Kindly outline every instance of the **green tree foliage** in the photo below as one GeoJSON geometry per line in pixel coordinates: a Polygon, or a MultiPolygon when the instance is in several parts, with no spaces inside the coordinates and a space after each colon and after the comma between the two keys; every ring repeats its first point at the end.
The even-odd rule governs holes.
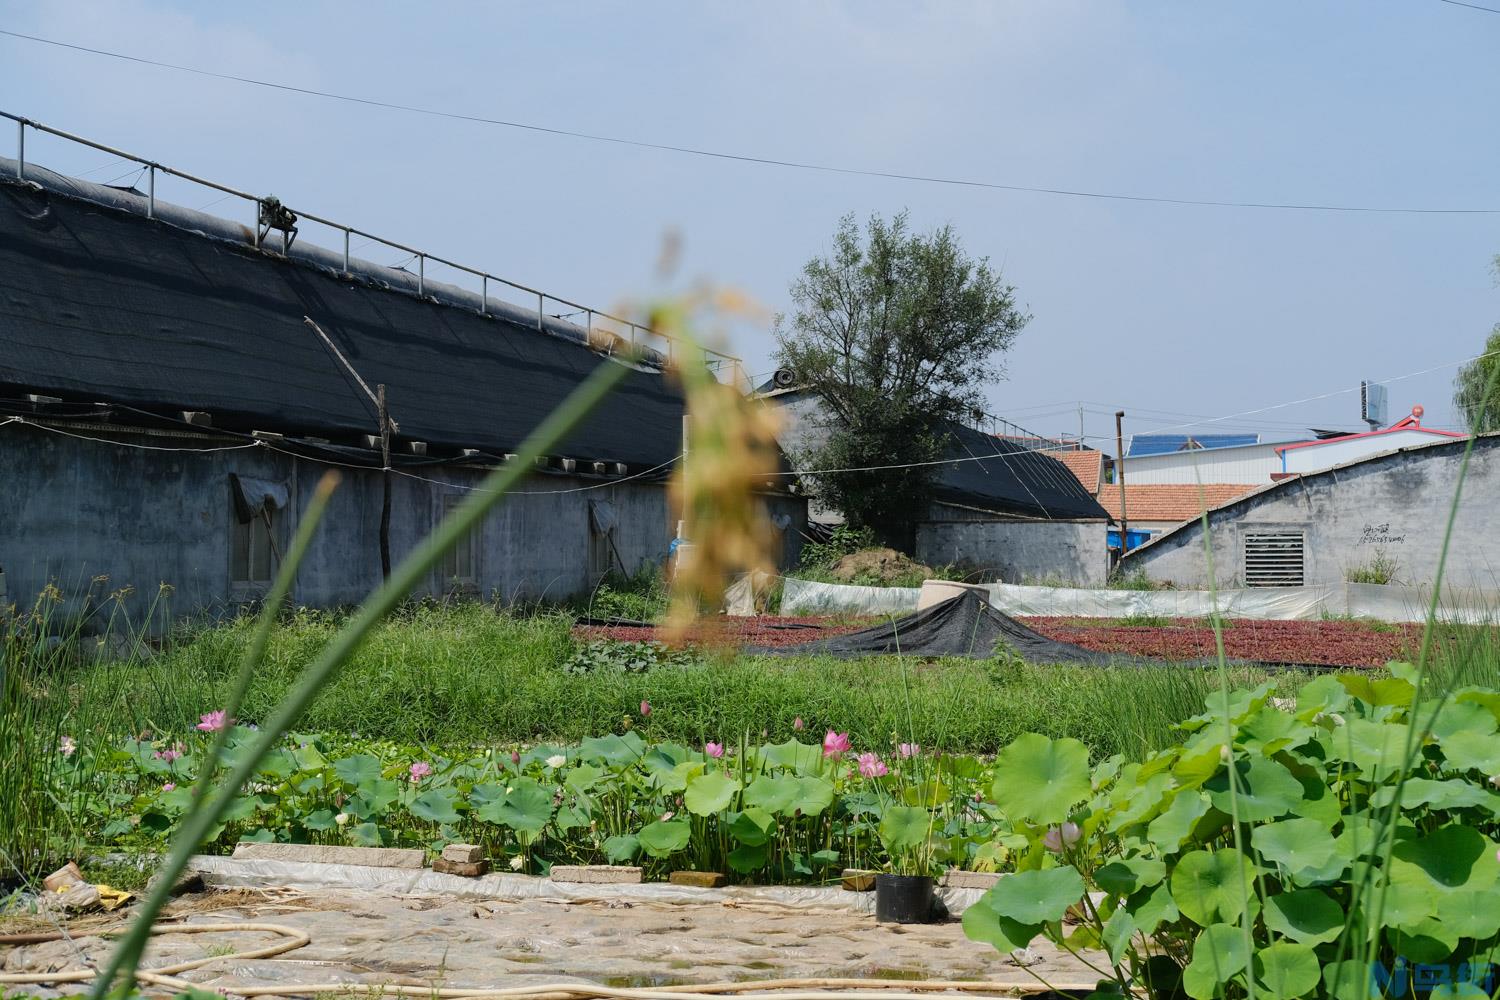
{"type": "Polygon", "coordinates": [[[1470,431],[1476,433],[1500,430],[1500,399],[1495,395],[1485,398],[1486,386],[1490,384],[1500,366],[1500,324],[1496,324],[1486,341],[1483,355],[1460,368],[1455,378],[1453,403],[1470,431]]]}
{"type": "MultiPolygon", "coordinates": [[[[1031,317],[1015,303],[1014,292],[984,258],[970,258],[948,225],[926,234],[911,233],[905,212],[888,221],[874,215],[861,230],[852,213],[839,221],[830,253],[811,259],[791,286],[794,313],[777,318],[777,363],[795,372],[800,384],[822,398],[825,436],[819,445],[796,459],[808,471],[927,462],[940,457],[945,443],[944,420],[969,421],[982,404],[984,388],[1003,374],[999,359],[1031,317]]],[[[871,527],[892,542],[903,540],[931,495],[932,467],[809,477],[809,488],[823,505],[840,510],[855,527],[871,527]]]]}

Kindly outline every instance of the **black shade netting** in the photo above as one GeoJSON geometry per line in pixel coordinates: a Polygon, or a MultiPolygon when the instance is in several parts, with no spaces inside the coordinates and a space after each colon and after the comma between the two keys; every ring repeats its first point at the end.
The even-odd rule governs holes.
{"type": "MultiPolygon", "coordinates": [[[[1069,643],[1049,639],[991,606],[976,593],[967,592],[924,610],[860,631],[793,645],[770,647],[747,647],[747,652],[768,655],[823,655],[846,658],[883,654],[896,654],[920,657],[965,657],[985,659],[1007,650],[1034,664],[1076,664],[1100,666],[1218,666],[1217,659],[1172,660],[1091,650],[1069,643]]],[[[1229,660],[1231,666],[1290,667],[1318,670],[1337,669],[1325,665],[1229,660]]]]}

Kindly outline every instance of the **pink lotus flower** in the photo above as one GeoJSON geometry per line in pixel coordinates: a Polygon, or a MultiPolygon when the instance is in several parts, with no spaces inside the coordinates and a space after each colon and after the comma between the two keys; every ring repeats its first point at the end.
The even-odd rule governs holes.
{"type": "Polygon", "coordinates": [[[1065,823],[1060,827],[1054,826],[1049,828],[1043,839],[1044,848],[1055,853],[1062,853],[1065,848],[1075,845],[1081,837],[1081,830],[1076,823],[1070,821],[1065,823]]]}
{"type": "Polygon", "coordinates": [[[838,733],[831,729],[826,734],[823,743],[823,757],[828,758],[836,758],[851,749],[851,743],[847,733],[838,733]]]}
{"type": "Polygon", "coordinates": [[[420,761],[412,763],[409,769],[410,781],[414,783],[420,782],[424,777],[429,776],[432,772],[431,766],[425,762],[420,761]]]}
{"type": "Polygon", "coordinates": [[[799,717],[794,718],[793,725],[793,729],[796,731],[801,731],[806,727],[800,715],[799,717]]]}
{"type": "Polygon", "coordinates": [[[216,732],[223,729],[227,723],[225,710],[217,710],[200,715],[200,723],[196,725],[197,730],[205,732],[216,732]]]}
{"type": "Polygon", "coordinates": [[[921,751],[920,745],[915,743],[901,743],[898,748],[900,756],[904,759],[908,759],[919,755],[921,751]]]}
{"type": "Polygon", "coordinates": [[[519,766],[521,762],[521,754],[517,751],[513,750],[511,754],[511,760],[514,765],[519,766]]]}
{"type": "Polygon", "coordinates": [[[175,783],[167,782],[162,787],[162,792],[169,792],[174,791],[176,787],[175,783]]]}
{"type": "Polygon", "coordinates": [[[704,751],[707,756],[715,759],[722,758],[725,752],[723,744],[711,742],[705,742],[704,751]]]}
{"type": "Polygon", "coordinates": [[[184,749],[182,744],[178,743],[168,748],[156,751],[153,755],[154,759],[159,759],[169,764],[183,756],[184,749]]]}
{"type": "Polygon", "coordinates": [[[65,735],[59,740],[58,752],[66,757],[73,755],[77,748],[75,740],[71,736],[65,735]]]}
{"type": "Polygon", "coordinates": [[[872,752],[868,752],[858,755],[858,765],[859,773],[866,778],[874,778],[888,775],[888,768],[878,755],[872,752]]]}
{"type": "Polygon", "coordinates": [[[643,700],[640,705],[640,714],[643,718],[651,716],[652,708],[649,701],[643,700]]]}

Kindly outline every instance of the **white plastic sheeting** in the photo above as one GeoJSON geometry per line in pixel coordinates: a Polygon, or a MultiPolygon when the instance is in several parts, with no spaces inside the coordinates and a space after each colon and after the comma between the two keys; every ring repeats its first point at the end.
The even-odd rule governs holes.
{"type": "MultiPolygon", "coordinates": [[[[683,904],[724,903],[757,903],[799,909],[834,909],[862,913],[874,913],[874,892],[849,892],[837,887],[805,886],[735,886],[713,889],[678,886],[666,883],[617,884],[553,882],[549,879],[498,872],[477,879],[438,873],[428,869],[405,869],[352,865],[242,859],[214,856],[195,856],[188,869],[203,876],[205,883],[213,887],[288,888],[311,892],[323,889],[361,890],[404,895],[429,895],[467,899],[541,899],[568,902],[620,899],[683,904]]],[[[941,887],[934,891],[955,917],[983,896],[985,890],[941,887]]]]}
{"type": "MultiPolygon", "coordinates": [[[[1226,617],[1269,620],[1309,620],[1346,615],[1400,623],[1424,621],[1431,601],[1431,590],[1390,585],[1349,584],[1295,588],[1252,588],[1212,591],[1148,591],[1034,587],[1001,583],[988,586],[992,605],[1008,615],[1115,618],[1152,616],[1182,618],[1206,617],[1216,611],[1226,617]]],[[[917,611],[918,588],[883,588],[831,584],[786,578],[780,612],[785,615],[844,613],[901,615],[917,611]]],[[[1437,612],[1441,620],[1482,623],[1500,620],[1500,594],[1453,590],[1445,591],[1437,612]]]]}

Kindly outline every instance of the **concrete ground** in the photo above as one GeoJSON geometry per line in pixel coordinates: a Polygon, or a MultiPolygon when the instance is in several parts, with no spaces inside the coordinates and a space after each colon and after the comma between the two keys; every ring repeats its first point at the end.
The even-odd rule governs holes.
{"type": "MultiPolygon", "coordinates": [[[[846,908],[802,908],[735,901],[695,904],[601,898],[583,901],[471,899],[352,890],[231,889],[182,897],[170,911],[188,922],[209,923],[251,919],[307,930],[313,941],[303,948],[265,960],[224,959],[183,976],[211,988],[302,983],[399,984],[424,987],[512,987],[562,981],[587,981],[610,986],[635,987],[799,977],[865,978],[892,981],[924,979],[997,981],[1035,987],[1038,978],[1067,988],[1090,984],[1099,977],[1076,959],[1041,943],[1027,959],[1029,966],[966,938],[957,921],[931,925],[884,925],[846,908]]],[[[17,947],[0,953],[3,972],[53,970],[100,962],[108,948],[96,921],[72,940],[17,947]]],[[[146,965],[156,966],[263,946],[276,940],[265,932],[163,935],[153,940],[146,965]]]]}

